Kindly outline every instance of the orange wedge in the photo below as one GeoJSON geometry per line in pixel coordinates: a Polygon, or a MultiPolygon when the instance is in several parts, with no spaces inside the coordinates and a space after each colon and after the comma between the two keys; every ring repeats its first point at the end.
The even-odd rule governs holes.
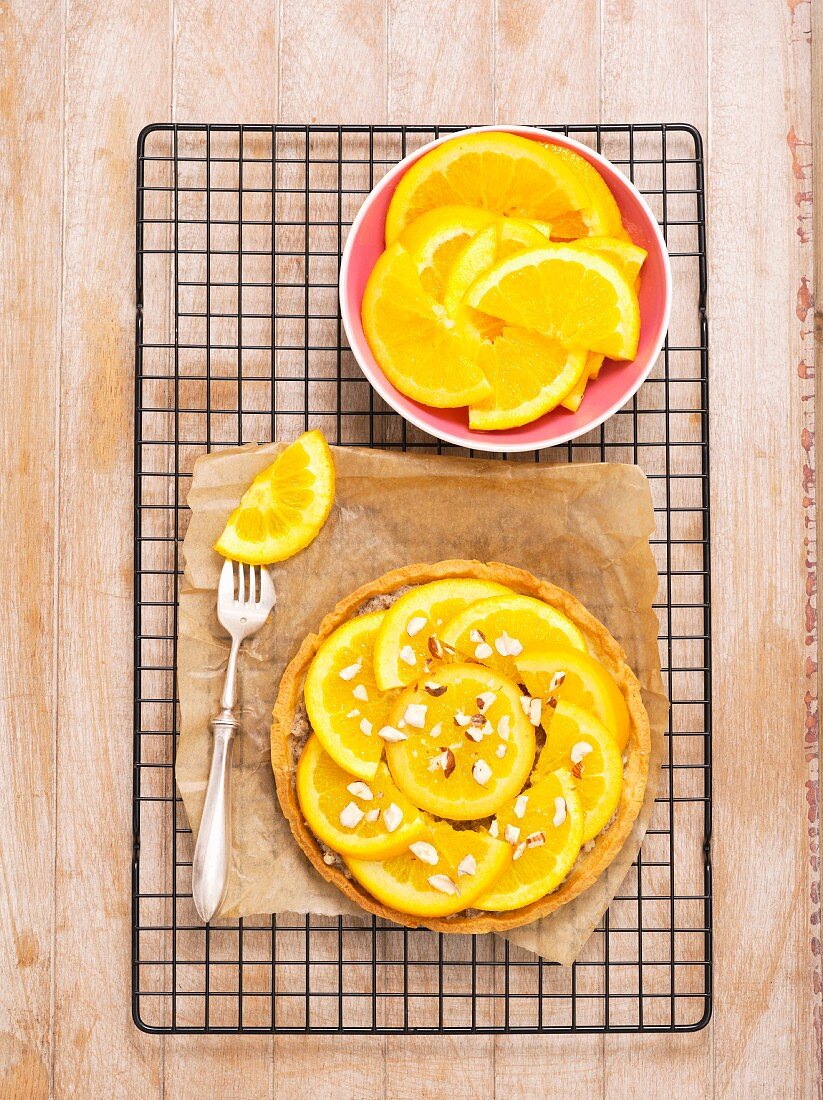
{"type": "Polygon", "coordinates": [[[629,283],[633,285],[638,276],[648,254],[646,250],[628,240],[614,237],[600,236],[593,236],[567,242],[573,248],[587,252],[599,254],[613,263],[624,276],[629,283]]]}
{"type": "Polygon", "coordinates": [[[625,236],[619,209],[610,189],[597,169],[578,153],[565,147],[554,146],[557,156],[564,159],[575,172],[587,194],[587,202],[580,210],[557,217],[552,226],[552,238],[559,240],[570,240],[593,235],[625,236]]]}
{"type": "Polygon", "coordinates": [[[560,404],[569,411],[576,412],[581,404],[588,382],[597,377],[605,357],[600,353],[588,352],[585,367],[577,382],[561,401],[560,404]]]}
{"type": "Polygon", "coordinates": [[[375,358],[391,382],[402,392],[413,399],[434,407],[446,408],[463,406],[482,399],[492,391],[479,366],[480,338],[471,326],[448,316],[444,308],[426,291],[412,255],[399,243],[395,243],[380,256],[368,280],[362,304],[362,316],[364,331],[375,358]]]}
{"type": "Polygon", "coordinates": [[[541,333],[566,345],[598,352],[615,359],[631,359],[636,355],[640,326],[638,301],[630,283],[614,264],[600,255],[586,252],[569,245],[557,244],[519,254],[496,265],[475,281],[465,298],[466,304],[507,323],[541,333]]]}
{"type": "Polygon", "coordinates": [[[393,195],[386,219],[386,244],[391,245],[406,227],[422,214],[434,207],[459,204],[551,222],[558,216],[589,204],[589,190],[579,171],[566,157],[557,154],[557,147],[509,133],[490,131],[454,138],[436,147],[419,159],[402,177],[393,195]]]}

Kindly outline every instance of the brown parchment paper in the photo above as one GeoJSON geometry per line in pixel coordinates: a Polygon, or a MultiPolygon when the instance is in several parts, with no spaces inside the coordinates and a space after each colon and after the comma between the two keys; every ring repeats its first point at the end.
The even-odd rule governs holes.
{"type": "MultiPolygon", "coordinates": [[[[303,639],[344,595],[388,570],[411,563],[456,558],[495,560],[521,567],[574,593],[610,630],[623,646],[641,685],[651,724],[652,746],[645,802],[628,841],[604,875],[585,893],[555,913],[505,935],[513,943],[567,966],[573,961],[620,886],[645,834],[659,782],[667,708],[660,672],[657,620],[652,605],[657,589],[656,567],[648,542],[655,523],[648,481],[637,467],[621,464],[540,466],[528,463],[461,459],[333,447],[337,476],[336,502],[324,529],[305,551],[271,569],[278,600],[266,626],[242,647],[239,667],[241,732],[236,743],[233,772],[233,851],[229,891],[220,915],[226,918],[284,911],[330,915],[367,916],[315,872],[296,844],[279,807],[270,762],[270,717],[282,672],[303,639]]],[[[183,549],[186,570],[179,601],[178,680],[181,716],[175,775],[195,836],[202,812],[211,753],[210,718],[217,712],[229,645],[216,617],[216,588],[222,561],[211,548],[251,479],[275,458],[282,444],[230,449],[201,457],[196,464],[188,500],[192,514],[183,549]]]]}

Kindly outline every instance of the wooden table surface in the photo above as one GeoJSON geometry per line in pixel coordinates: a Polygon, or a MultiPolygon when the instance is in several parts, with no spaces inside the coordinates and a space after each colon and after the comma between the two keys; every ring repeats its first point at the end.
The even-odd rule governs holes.
{"type": "Polygon", "coordinates": [[[248,0],[244,3],[5,0],[0,3],[0,188],[0,443],[3,459],[0,657],[2,732],[0,840],[0,1094],[4,1097],[550,1097],[812,1097],[820,1092],[821,999],[814,444],[815,356],[812,135],[822,122],[813,91],[809,0],[335,0],[248,0]],[[132,417],[133,382],[135,138],[144,123],[167,120],[311,122],[669,121],[694,123],[707,138],[714,608],[714,1014],[708,1028],[683,1036],[456,1037],[160,1037],[141,1034],[130,1020],[132,417]]]}

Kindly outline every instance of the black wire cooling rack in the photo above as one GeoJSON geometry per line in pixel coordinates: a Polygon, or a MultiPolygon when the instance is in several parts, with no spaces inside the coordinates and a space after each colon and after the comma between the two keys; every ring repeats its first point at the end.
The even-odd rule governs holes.
{"type": "Polygon", "coordinates": [[[454,452],[399,419],[370,389],[346,346],[337,306],[337,274],[348,226],[371,186],[408,151],[457,126],[255,126],[152,124],[139,137],[137,158],[137,315],[135,437],[135,613],[133,944],[133,1016],[139,1028],[155,1032],[477,1032],[690,1031],[706,1025],[711,1009],[709,486],[705,230],[702,144],[699,133],[687,125],[549,126],[597,148],[630,177],[648,199],[667,237],[674,275],[674,308],[667,342],[653,373],[630,403],[601,427],[565,446],[518,459],[547,462],[620,460],[638,463],[651,480],[657,519],[654,545],[660,581],[657,605],[663,673],[671,703],[664,779],[643,849],[600,925],[572,969],[551,965],[492,936],[454,937],[404,929],[374,918],[266,917],[201,924],[191,900],[192,837],[172,776],[178,723],[175,686],[179,553],[188,518],[185,500],[194,461],[204,451],[250,441],[289,439],[314,426],[337,444],[454,452]]]}

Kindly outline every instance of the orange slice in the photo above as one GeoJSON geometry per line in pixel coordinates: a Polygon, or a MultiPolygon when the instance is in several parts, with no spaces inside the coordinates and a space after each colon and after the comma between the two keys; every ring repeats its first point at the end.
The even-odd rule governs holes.
{"type": "Polygon", "coordinates": [[[610,189],[597,169],[583,157],[567,147],[554,146],[557,156],[563,158],[575,172],[587,193],[587,202],[580,210],[568,213],[556,219],[552,227],[553,239],[568,240],[594,235],[625,236],[619,209],[610,189]]]}
{"type": "Polygon", "coordinates": [[[582,633],[567,617],[553,607],[535,598],[521,595],[509,595],[489,598],[471,605],[448,622],[442,633],[442,640],[455,648],[459,654],[487,665],[517,683],[520,679],[515,661],[526,647],[540,643],[565,645],[585,650],[586,646],[582,633]]]}
{"type": "Polygon", "coordinates": [[[374,646],[374,671],[377,684],[381,691],[406,686],[424,675],[432,656],[428,640],[441,630],[445,623],[470,604],[493,595],[509,594],[510,590],[495,582],[468,578],[449,578],[418,586],[405,593],[389,608],[378,631],[374,646]]]}
{"type": "Polygon", "coordinates": [[[627,706],[619,687],[607,669],[588,653],[578,649],[559,646],[535,646],[527,649],[515,660],[520,679],[532,697],[541,697],[545,705],[550,696],[558,700],[572,703],[594,714],[609,730],[621,751],[626,747],[630,732],[630,718],[627,706]]]}
{"type": "Polygon", "coordinates": [[[599,254],[613,263],[624,276],[629,283],[633,285],[638,276],[647,256],[646,250],[626,239],[604,236],[594,236],[568,242],[569,246],[579,250],[599,254]]]}
{"type": "Polygon", "coordinates": [[[520,908],[549,894],[566,878],[580,851],[583,835],[584,813],[570,773],[565,770],[550,774],[521,793],[497,814],[493,828],[499,837],[509,843],[514,851],[512,861],[487,892],[474,902],[475,907],[483,910],[504,911],[520,908]]]}
{"type": "Polygon", "coordinates": [[[362,316],[364,331],[375,358],[391,382],[402,392],[413,399],[434,407],[459,407],[481,399],[489,394],[491,389],[478,364],[480,340],[475,331],[467,324],[449,317],[443,307],[426,291],[412,256],[400,243],[395,243],[380,256],[368,280],[362,304],[362,316]]]}
{"type": "Polygon", "coordinates": [[[633,288],[614,264],[600,255],[586,252],[569,245],[558,244],[522,253],[497,264],[478,278],[466,295],[466,305],[511,324],[541,333],[571,347],[585,348],[618,359],[632,359],[636,354],[640,328],[639,306],[633,288]]]}
{"type": "Polygon", "coordinates": [[[328,517],[334,500],[335,472],[330,449],[322,434],[315,430],[304,434],[287,447],[272,464],[256,476],[231,515],[214,549],[225,557],[250,564],[268,564],[289,558],[308,545],[317,535],[328,517]]]}
{"type": "Polygon", "coordinates": [[[374,642],[385,612],[379,611],[356,617],[339,627],[321,646],[309,667],[304,688],[304,694],[308,718],[324,749],[341,768],[365,780],[373,779],[377,772],[384,743],[377,734],[384,724],[394,697],[379,692],[374,678],[373,665],[374,642]]]}
{"type": "Polygon", "coordinates": [[[492,343],[485,343],[481,350],[481,366],[492,388],[491,396],[471,405],[469,411],[469,428],[480,430],[504,429],[529,423],[557,406],[583,377],[587,361],[587,353],[584,349],[568,350],[556,341],[521,328],[506,327],[492,343]]]}
{"type": "Polygon", "coordinates": [[[424,288],[429,295],[437,301],[443,301],[447,281],[455,265],[471,241],[484,230],[494,226],[499,217],[493,213],[474,207],[454,205],[434,208],[422,214],[406,227],[400,237],[400,242],[414,260],[424,288]]]}
{"type": "Polygon", "coordinates": [[[385,861],[366,861],[349,858],[345,860],[354,878],[377,900],[401,912],[424,917],[446,916],[471,906],[477,897],[486,892],[510,862],[512,849],[504,842],[471,830],[456,830],[443,822],[431,823],[429,833],[400,855],[385,861]]]}
{"type": "Polygon", "coordinates": [[[576,412],[580,407],[588,382],[597,377],[605,357],[600,353],[588,352],[585,367],[577,382],[561,401],[560,404],[569,411],[576,412]]]}
{"type": "Polygon", "coordinates": [[[585,206],[589,200],[589,191],[576,168],[565,157],[556,155],[556,147],[508,133],[491,131],[456,137],[436,147],[420,158],[401,179],[392,198],[386,220],[386,241],[388,246],[397,239],[404,228],[425,212],[439,206],[459,204],[551,222],[559,215],[585,206]]]}
{"type": "Polygon", "coordinates": [[[521,789],[532,767],[535,751],[535,729],[524,714],[517,686],[499,674],[477,665],[455,664],[441,666],[431,677],[405,690],[396,701],[387,722],[403,739],[388,744],[386,752],[387,763],[397,785],[418,807],[450,820],[474,820],[491,814],[521,789]]]}
{"type": "Polygon", "coordinates": [[[621,753],[614,738],[602,722],[591,713],[571,703],[560,701],[548,723],[546,741],[540,752],[532,779],[534,784],[550,773],[564,768],[571,771],[584,813],[582,844],[586,843],[600,832],[615,812],[619,802],[623,784],[623,773],[621,753]]]}
{"type": "Polygon", "coordinates": [[[318,736],[312,735],[308,741],[299,760],[296,775],[296,790],[301,810],[312,832],[325,844],[338,853],[363,859],[387,859],[402,852],[426,831],[426,822],[417,809],[396,787],[384,762],[380,764],[374,777],[368,782],[356,779],[336,763],[323,748],[318,736]]]}

